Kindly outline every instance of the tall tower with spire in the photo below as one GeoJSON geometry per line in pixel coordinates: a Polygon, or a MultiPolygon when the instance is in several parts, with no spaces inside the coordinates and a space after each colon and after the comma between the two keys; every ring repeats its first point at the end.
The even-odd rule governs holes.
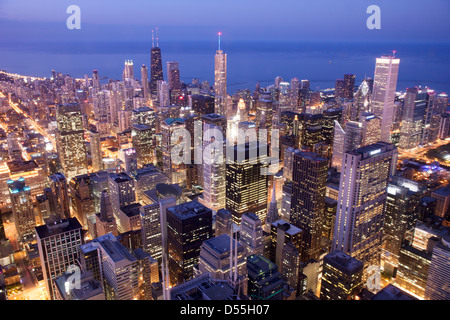
{"type": "Polygon", "coordinates": [[[279,217],[276,199],[276,180],[274,179],[273,183],[273,187],[271,200],[268,207],[268,210],[264,227],[264,231],[270,234],[271,224],[274,222],[280,219],[279,217]]]}
{"type": "Polygon", "coordinates": [[[161,50],[159,47],[159,43],[158,28],[156,28],[156,47],[154,40],[154,33],[152,29],[152,38],[151,61],[151,67],[150,65],[151,72],[150,91],[152,95],[157,95],[157,84],[158,80],[163,80],[163,72],[162,63],[161,50]]]}
{"type": "Polygon", "coordinates": [[[223,53],[220,47],[220,40],[221,32],[219,32],[218,35],[219,42],[219,46],[215,56],[215,83],[214,87],[215,91],[215,113],[220,115],[227,116],[226,106],[227,88],[226,89],[227,81],[227,55],[223,53]]]}

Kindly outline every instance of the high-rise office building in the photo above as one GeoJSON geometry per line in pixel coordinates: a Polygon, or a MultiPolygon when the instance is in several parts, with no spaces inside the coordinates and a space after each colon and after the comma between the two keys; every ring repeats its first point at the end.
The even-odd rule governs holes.
{"type": "Polygon", "coordinates": [[[182,162],[180,163],[173,162],[172,151],[176,144],[173,138],[176,133],[186,128],[186,124],[184,120],[180,118],[168,118],[163,121],[161,125],[161,131],[162,135],[161,140],[161,146],[163,165],[163,171],[169,178],[172,183],[179,183],[182,187],[186,182],[186,169],[185,171],[186,164],[182,162]]]}
{"type": "Polygon", "coordinates": [[[232,226],[232,213],[225,209],[221,209],[219,210],[218,210],[215,216],[215,232],[214,234],[216,237],[222,234],[230,234],[230,233],[232,226]]]}
{"type": "Polygon", "coordinates": [[[325,256],[323,260],[323,266],[320,298],[326,300],[348,300],[361,288],[364,263],[340,251],[335,250],[325,256]]]}
{"type": "Polygon", "coordinates": [[[98,70],[93,70],[92,83],[93,88],[97,90],[100,89],[100,83],[99,79],[98,70]]]}
{"type": "Polygon", "coordinates": [[[68,191],[68,184],[66,179],[63,173],[58,172],[48,177],[48,178],[52,192],[52,196],[54,197],[54,202],[49,205],[54,205],[54,209],[51,208],[52,212],[62,218],[70,218],[70,205],[68,191]]]}
{"type": "Polygon", "coordinates": [[[246,259],[244,247],[235,239],[231,239],[228,234],[222,234],[222,235],[210,238],[204,241],[201,246],[200,251],[198,269],[199,273],[205,273],[209,272],[211,274],[211,278],[221,280],[228,280],[230,273],[230,267],[237,267],[237,274],[243,278],[246,274],[246,259]],[[233,254],[231,256],[231,250],[233,250],[233,254]],[[232,260],[230,264],[230,259],[232,260]]]}
{"type": "Polygon", "coordinates": [[[355,75],[353,74],[346,74],[344,75],[343,84],[343,96],[345,99],[352,100],[354,97],[355,79],[355,75]]]}
{"type": "Polygon", "coordinates": [[[90,142],[90,147],[92,163],[93,171],[96,172],[102,170],[103,170],[103,163],[101,146],[100,139],[100,133],[94,130],[90,130],[89,132],[90,142]]]}
{"type": "Polygon", "coordinates": [[[425,289],[427,281],[432,254],[426,250],[421,250],[405,244],[401,248],[399,251],[398,267],[396,275],[396,285],[402,289],[423,299],[425,296],[425,289]]]}
{"type": "Polygon", "coordinates": [[[204,241],[212,237],[212,211],[196,201],[192,201],[168,208],[167,209],[167,237],[169,265],[169,277],[171,285],[179,284],[194,277],[194,267],[198,262],[201,246],[204,241]]]}
{"type": "Polygon", "coordinates": [[[280,272],[279,274],[277,265],[272,262],[268,259],[259,255],[252,255],[247,258],[248,282],[248,295],[251,300],[282,300],[285,298],[286,286],[286,282],[282,277],[280,272]]]}
{"type": "Polygon", "coordinates": [[[112,210],[117,220],[120,208],[126,206],[133,204],[136,200],[136,195],[134,181],[126,172],[122,172],[120,173],[113,173],[109,174],[108,181],[109,186],[108,188],[112,206],[112,210]]]}
{"type": "Polygon", "coordinates": [[[239,144],[234,146],[232,154],[226,157],[232,156],[234,159],[228,158],[226,166],[226,209],[232,213],[234,223],[240,225],[242,214],[249,212],[256,213],[263,223],[266,217],[267,210],[268,176],[264,171],[268,166],[266,159],[267,152],[263,152],[258,148],[266,148],[266,146],[258,143],[239,144]]]}
{"type": "Polygon", "coordinates": [[[156,46],[152,46],[151,53],[151,67],[150,65],[151,72],[150,91],[152,95],[156,95],[157,93],[157,82],[160,81],[164,81],[163,74],[161,51],[157,44],[156,46]]]}
{"type": "Polygon", "coordinates": [[[180,73],[179,66],[179,62],[173,61],[168,61],[167,64],[167,78],[169,85],[170,90],[180,90],[181,88],[180,73]]]}
{"type": "Polygon", "coordinates": [[[62,169],[64,174],[68,180],[77,175],[86,174],[87,172],[87,160],[86,147],[84,139],[84,132],[81,109],[79,104],[71,103],[73,104],[57,105],[56,110],[57,132],[56,143],[62,169]]]}
{"type": "Polygon", "coordinates": [[[80,252],[84,255],[84,259],[87,263],[87,271],[93,271],[94,278],[99,276],[101,281],[104,285],[104,292],[107,300],[136,300],[140,297],[139,279],[140,275],[139,271],[139,261],[130,251],[119,242],[118,238],[111,233],[108,233],[80,247],[80,252]]]}
{"type": "Polygon", "coordinates": [[[155,150],[154,143],[154,138],[155,128],[149,125],[145,124],[136,124],[132,126],[132,145],[136,152],[137,164],[138,168],[141,168],[148,164],[153,163],[155,156],[154,154],[155,150]]]}
{"type": "Polygon", "coordinates": [[[100,212],[96,216],[96,238],[104,235],[110,233],[114,234],[116,236],[118,235],[116,219],[115,219],[112,208],[111,201],[109,194],[105,189],[101,194],[100,205],[100,212]]]}
{"type": "Polygon", "coordinates": [[[450,280],[448,275],[450,274],[450,234],[448,233],[443,236],[440,242],[435,245],[432,251],[432,255],[429,270],[428,277],[425,289],[425,298],[429,300],[450,300],[450,280]]]}
{"type": "Polygon", "coordinates": [[[179,197],[181,195],[181,191],[176,189],[174,185],[158,184],[155,189],[144,192],[144,196],[142,200],[142,205],[139,209],[140,212],[141,226],[142,246],[143,250],[149,254],[161,264],[164,254],[166,263],[167,261],[167,214],[166,209],[176,205],[179,197]]]}
{"type": "Polygon", "coordinates": [[[376,116],[381,117],[381,128],[380,141],[390,142],[390,135],[394,112],[395,105],[394,104],[400,60],[394,56],[383,56],[376,59],[375,73],[371,106],[371,112],[376,116]]]}
{"type": "Polygon", "coordinates": [[[34,235],[34,227],[36,226],[36,222],[34,214],[33,203],[31,195],[30,187],[26,185],[24,177],[17,180],[8,180],[7,184],[9,189],[9,193],[12,206],[15,228],[20,239],[17,240],[32,240],[34,235]]]}
{"type": "Polygon", "coordinates": [[[226,104],[227,90],[227,55],[220,48],[220,33],[219,36],[219,48],[216,52],[215,57],[215,82],[214,86],[215,92],[215,113],[220,115],[227,116],[226,104]]]}
{"type": "Polygon", "coordinates": [[[36,236],[41,264],[44,278],[44,283],[49,296],[51,300],[55,300],[55,282],[56,278],[62,275],[67,271],[69,267],[78,266],[79,252],[79,246],[83,244],[82,227],[76,218],[70,218],[61,220],[57,219],[48,221],[47,224],[39,226],[35,228],[36,236]]]}
{"type": "Polygon", "coordinates": [[[300,253],[297,247],[291,242],[288,242],[283,245],[281,262],[280,271],[284,280],[285,280],[290,287],[296,291],[296,297],[300,294],[301,290],[300,285],[301,284],[300,277],[301,271],[300,253]]]}
{"type": "Polygon", "coordinates": [[[284,245],[289,242],[293,244],[299,251],[301,257],[302,241],[302,236],[303,231],[295,226],[283,220],[279,220],[272,223],[270,233],[271,238],[270,255],[269,253],[270,260],[274,262],[278,266],[280,273],[282,267],[283,257],[283,253],[284,245]]]}
{"type": "Polygon", "coordinates": [[[133,61],[131,60],[125,60],[124,64],[124,68],[122,78],[125,81],[129,81],[134,80],[134,70],[133,61]]]}
{"type": "Polygon", "coordinates": [[[395,270],[398,266],[399,253],[407,231],[413,228],[418,217],[417,209],[424,191],[418,182],[396,176],[394,176],[388,184],[384,224],[383,229],[383,237],[381,263],[383,270],[387,273],[394,274],[395,270]]]}
{"type": "Polygon", "coordinates": [[[299,228],[303,231],[302,237],[303,241],[301,252],[302,261],[306,261],[318,258],[321,248],[322,226],[324,218],[324,211],[328,164],[328,160],[314,153],[308,152],[298,151],[294,153],[293,176],[290,220],[293,225],[299,228]]]}
{"type": "Polygon", "coordinates": [[[371,96],[371,91],[368,83],[365,78],[358,88],[354,96],[354,100],[351,108],[349,116],[349,120],[354,121],[359,121],[361,114],[369,111],[370,102],[371,96]]]}
{"type": "Polygon", "coordinates": [[[380,266],[381,245],[388,183],[396,165],[396,148],[390,143],[380,142],[351,151],[345,153],[340,181],[337,210],[332,249],[342,251],[363,262],[366,268],[370,265],[380,266]]]}
{"type": "Polygon", "coordinates": [[[335,98],[344,98],[345,91],[344,90],[344,80],[342,79],[337,79],[335,82],[335,98]]]}
{"type": "Polygon", "coordinates": [[[246,256],[255,255],[263,255],[264,251],[263,238],[263,233],[262,224],[260,218],[254,212],[248,212],[243,214],[241,218],[240,241],[244,246],[246,254],[246,256]]]}

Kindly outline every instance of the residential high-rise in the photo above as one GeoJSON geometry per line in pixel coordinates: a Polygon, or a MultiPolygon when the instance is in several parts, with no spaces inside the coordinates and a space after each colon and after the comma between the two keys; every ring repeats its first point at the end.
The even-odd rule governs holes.
{"type": "Polygon", "coordinates": [[[198,262],[201,246],[204,241],[212,237],[212,211],[196,201],[192,201],[168,208],[167,209],[167,227],[168,261],[170,285],[180,284],[194,276],[194,267],[198,262]]]}
{"type": "Polygon", "coordinates": [[[199,198],[199,201],[207,207],[216,212],[220,209],[225,208],[225,194],[226,184],[225,175],[226,171],[225,160],[225,136],[226,132],[223,131],[223,128],[209,123],[204,123],[203,128],[203,144],[202,153],[203,163],[202,167],[203,183],[204,190],[202,194],[199,198]]]}
{"type": "Polygon", "coordinates": [[[234,146],[232,156],[227,153],[226,176],[226,209],[232,213],[234,223],[240,225],[242,213],[251,212],[256,213],[263,223],[266,217],[267,210],[268,176],[264,171],[268,166],[266,159],[267,152],[263,152],[262,148],[267,148],[259,143],[246,143],[240,144],[234,146]]]}
{"type": "Polygon", "coordinates": [[[102,170],[103,170],[103,163],[101,146],[100,139],[100,133],[96,131],[91,129],[89,132],[90,142],[90,147],[92,163],[93,171],[96,172],[102,170]]]}
{"type": "Polygon", "coordinates": [[[57,148],[63,172],[68,180],[75,176],[87,173],[87,158],[86,147],[84,137],[84,132],[81,109],[79,104],[73,103],[72,104],[60,105],[56,105],[57,138],[56,138],[57,148]]]}
{"type": "Polygon", "coordinates": [[[215,57],[215,82],[214,86],[215,92],[215,113],[220,115],[227,116],[226,104],[227,90],[227,55],[220,48],[220,32],[219,35],[219,48],[216,52],[215,57]]]}
{"type": "Polygon", "coordinates": [[[381,117],[381,128],[380,141],[390,142],[390,135],[392,122],[394,114],[394,104],[400,60],[394,56],[383,56],[376,59],[375,73],[371,106],[371,112],[376,116],[381,117]]]}
{"type": "Polygon", "coordinates": [[[70,218],[61,220],[58,219],[50,220],[44,225],[39,226],[35,228],[36,237],[43,274],[45,287],[51,300],[55,300],[55,282],[56,278],[64,274],[70,268],[78,267],[79,252],[79,246],[83,244],[82,227],[76,218],[70,218]]]}
{"type": "Polygon", "coordinates": [[[291,213],[290,220],[293,225],[299,228],[303,231],[302,237],[303,241],[301,248],[301,255],[302,261],[306,261],[318,258],[321,248],[322,226],[324,219],[325,196],[326,190],[328,160],[310,152],[297,151],[294,153],[293,176],[291,206],[291,213]]]}
{"type": "Polygon", "coordinates": [[[264,251],[263,238],[263,233],[262,224],[260,218],[254,212],[248,212],[243,214],[241,218],[240,241],[244,246],[246,254],[246,256],[255,255],[263,255],[264,251]]]}
{"type": "Polygon", "coordinates": [[[340,181],[336,219],[334,230],[332,249],[344,252],[364,263],[365,267],[372,265],[380,266],[381,247],[388,183],[396,165],[396,157],[397,151],[394,145],[384,142],[380,142],[351,151],[345,153],[340,181]]]}
{"type": "Polygon", "coordinates": [[[340,251],[335,250],[325,256],[323,262],[322,280],[321,285],[320,298],[326,300],[348,300],[361,288],[364,263],[340,251]]]}
{"type": "Polygon", "coordinates": [[[186,128],[186,124],[184,120],[180,118],[168,118],[163,121],[161,125],[161,131],[162,135],[161,140],[161,146],[163,165],[163,171],[169,178],[172,183],[177,183],[181,186],[186,183],[186,169],[185,171],[186,164],[173,162],[172,151],[176,144],[173,138],[175,134],[186,128]]]}
{"type": "Polygon", "coordinates": [[[34,214],[33,203],[31,195],[30,187],[25,184],[25,179],[21,177],[17,181],[11,180],[7,181],[12,208],[15,226],[15,228],[20,239],[17,240],[32,240],[34,235],[34,227],[36,226],[36,222],[34,214]]]}

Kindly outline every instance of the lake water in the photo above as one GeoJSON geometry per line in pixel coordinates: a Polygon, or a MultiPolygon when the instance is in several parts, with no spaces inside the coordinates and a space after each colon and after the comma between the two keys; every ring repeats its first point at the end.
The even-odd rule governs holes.
{"type": "MultiPolygon", "coordinates": [[[[237,89],[248,88],[253,90],[257,81],[263,86],[274,82],[276,75],[289,82],[292,77],[311,80],[311,89],[333,88],[336,79],[341,78],[347,73],[356,74],[356,85],[366,76],[373,77],[376,57],[397,51],[396,56],[401,60],[397,90],[402,90],[412,86],[427,86],[439,92],[450,93],[450,44],[428,43],[332,43],[310,42],[237,42],[222,42],[222,49],[228,56],[228,80],[229,92],[233,93],[237,89]]],[[[0,43],[0,69],[20,74],[49,77],[52,69],[76,77],[82,77],[86,74],[92,76],[92,70],[97,69],[100,76],[115,79],[121,79],[124,61],[128,59],[133,60],[135,76],[140,79],[140,67],[143,63],[149,68],[151,43],[145,42],[100,42],[92,43],[86,42],[72,43],[38,42],[40,43],[0,43]]],[[[180,65],[180,75],[183,82],[189,83],[194,78],[208,81],[213,85],[214,73],[214,56],[217,44],[213,42],[193,42],[160,42],[165,78],[167,61],[178,61],[180,65]]]]}

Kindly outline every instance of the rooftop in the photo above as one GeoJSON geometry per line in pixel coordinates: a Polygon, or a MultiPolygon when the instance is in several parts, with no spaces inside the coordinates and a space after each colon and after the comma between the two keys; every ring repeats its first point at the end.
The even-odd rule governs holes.
{"type": "Polygon", "coordinates": [[[197,215],[202,214],[208,213],[208,212],[212,214],[212,211],[206,207],[202,204],[196,201],[191,201],[179,205],[167,208],[167,212],[170,213],[169,212],[175,215],[180,219],[182,220],[197,216],[197,215]]]}
{"type": "Polygon", "coordinates": [[[328,254],[324,257],[324,264],[328,263],[334,266],[340,267],[341,270],[345,270],[353,274],[359,271],[362,271],[364,264],[360,261],[356,259],[341,251],[335,250],[328,254]]]}

